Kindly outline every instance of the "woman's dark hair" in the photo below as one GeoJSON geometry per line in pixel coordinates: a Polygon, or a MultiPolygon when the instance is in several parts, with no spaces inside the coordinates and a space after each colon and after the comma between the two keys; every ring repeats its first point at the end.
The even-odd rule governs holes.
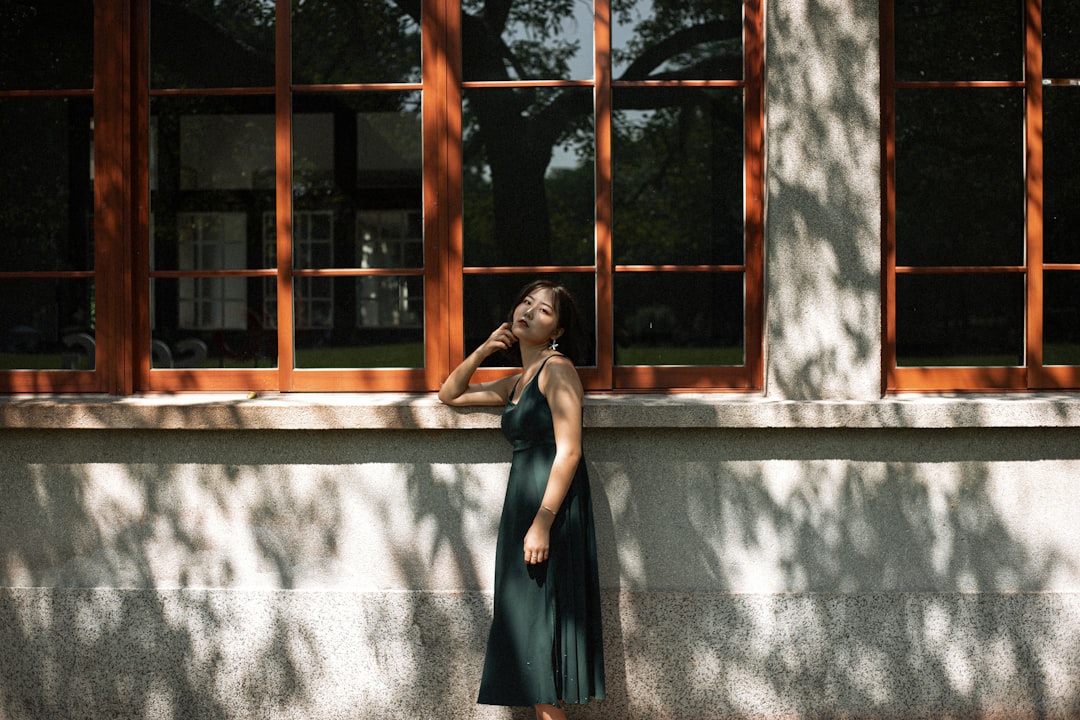
{"type": "MultiPolygon", "coordinates": [[[[584,362],[587,354],[586,337],[577,304],[573,296],[566,287],[552,280],[538,279],[527,284],[519,291],[515,300],[508,313],[507,320],[512,325],[514,321],[513,314],[515,308],[529,295],[539,290],[547,289],[551,291],[553,296],[553,305],[557,320],[558,327],[563,329],[563,334],[557,339],[558,351],[564,354],[576,365],[584,362]]],[[[520,362],[520,348],[515,344],[508,352],[515,362],[520,362]]]]}

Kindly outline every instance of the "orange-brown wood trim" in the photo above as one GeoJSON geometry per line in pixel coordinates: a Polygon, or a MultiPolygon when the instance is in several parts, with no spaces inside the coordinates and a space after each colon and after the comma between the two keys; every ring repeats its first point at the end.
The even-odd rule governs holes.
{"type": "MultiPolygon", "coordinates": [[[[744,32],[745,94],[745,248],[744,311],[745,379],[727,381],[734,386],[760,389],[764,387],[764,206],[764,159],[765,149],[764,126],[764,41],[763,10],[761,0],[747,0],[745,6],[744,32]]],[[[713,383],[724,374],[714,370],[713,383]]],[[[677,378],[672,385],[683,385],[677,378]]]]}
{"type": "Polygon", "coordinates": [[[896,208],[895,185],[896,160],[895,153],[895,55],[893,13],[893,0],[881,0],[879,20],[880,46],[881,141],[882,235],[881,289],[882,293],[882,345],[881,350],[882,378],[882,392],[897,388],[899,380],[896,363],[896,233],[895,218],[896,208]]]}
{"type": "Polygon", "coordinates": [[[429,41],[441,45],[442,53],[433,58],[433,75],[438,79],[432,90],[432,98],[441,111],[437,126],[440,140],[440,162],[433,167],[425,168],[425,173],[436,173],[440,195],[433,210],[439,217],[438,235],[432,239],[433,253],[437,255],[439,291],[437,298],[442,304],[439,311],[440,333],[435,336],[433,352],[430,356],[438,364],[429,377],[430,389],[435,390],[450,372],[464,357],[463,296],[463,245],[462,142],[462,82],[461,9],[459,0],[428,0],[431,6],[438,9],[429,41]]]}
{"type": "Polygon", "coordinates": [[[595,183],[595,264],[596,310],[594,334],[596,341],[596,361],[599,375],[592,381],[600,387],[609,388],[614,384],[612,372],[614,364],[614,303],[613,290],[614,258],[612,230],[613,214],[612,169],[612,75],[611,52],[612,36],[610,0],[597,0],[594,4],[594,63],[595,183]]]}
{"type": "Polygon", "coordinates": [[[149,80],[149,0],[134,0],[132,7],[131,36],[132,58],[131,79],[132,129],[130,141],[132,148],[132,260],[132,332],[133,384],[135,390],[149,388],[152,363],[150,299],[151,287],[150,268],[150,213],[149,80]]]}
{"type": "Polygon", "coordinates": [[[292,3],[278,0],[275,15],[275,115],[276,211],[277,309],[278,389],[287,393],[293,389],[294,335],[292,224],[292,174],[291,15],[292,3]]]}
{"type": "Polygon", "coordinates": [[[901,367],[893,370],[898,382],[895,390],[906,391],[966,392],[1023,390],[1027,389],[1027,369],[1022,367],[901,367]]]}
{"type": "Polygon", "coordinates": [[[1026,192],[1026,261],[1028,270],[1026,288],[1026,363],[1030,371],[1028,380],[1038,386],[1043,385],[1043,233],[1043,117],[1041,0],[1027,0],[1025,31],[1025,105],[1026,123],[1025,140],[1026,192]]]}

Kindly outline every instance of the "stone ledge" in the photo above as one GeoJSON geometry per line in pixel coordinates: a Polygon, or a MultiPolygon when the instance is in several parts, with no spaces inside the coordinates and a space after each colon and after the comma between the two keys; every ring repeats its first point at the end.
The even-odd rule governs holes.
{"type": "MultiPolygon", "coordinates": [[[[6,396],[0,399],[0,428],[75,430],[103,429],[220,430],[310,430],[353,429],[420,430],[496,429],[500,422],[497,408],[452,408],[442,405],[433,394],[369,393],[314,394],[268,394],[251,397],[239,393],[155,394],[125,397],[100,395],[40,396],[6,396]]],[[[739,429],[816,428],[900,429],[905,428],[1080,428],[1080,394],[1007,395],[891,396],[876,400],[776,400],[765,397],[724,394],[591,394],[586,399],[585,424],[592,428],[735,428],[739,429]]]]}

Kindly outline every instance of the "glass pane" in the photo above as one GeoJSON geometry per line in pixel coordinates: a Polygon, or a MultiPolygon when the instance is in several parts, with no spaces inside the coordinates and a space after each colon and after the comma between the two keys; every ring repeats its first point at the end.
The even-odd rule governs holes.
{"type": "Polygon", "coordinates": [[[95,316],[94,285],[91,279],[6,279],[0,282],[0,369],[66,369],[93,370],[95,365],[95,316]]]}
{"type": "Polygon", "coordinates": [[[274,3],[263,0],[249,0],[237,2],[191,2],[187,0],[150,0],[150,85],[155,88],[269,87],[274,85],[275,64],[274,42],[275,38],[274,3]]]}
{"type": "Polygon", "coordinates": [[[20,2],[0,2],[0,90],[24,89],[28,90],[51,89],[87,89],[93,87],[93,3],[87,0],[24,0],[20,2]]]}
{"type": "Polygon", "coordinates": [[[742,42],[743,12],[741,0],[714,0],[710,2],[677,2],[658,3],[651,0],[617,0],[613,3],[612,44],[613,76],[615,80],[741,79],[743,72],[742,42]]]}
{"type": "Polygon", "coordinates": [[[1043,42],[1043,73],[1045,78],[1063,78],[1080,79],[1080,4],[1074,0],[1042,0],[1043,42]]]}
{"type": "MultiPolygon", "coordinates": [[[[578,367],[595,366],[595,311],[596,303],[594,274],[566,274],[543,276],[532,274],[494,275],[469,275],[464,278],[463,299],[465,353],[473,352],[500,325],[508,320],[521,289],[529,283],[541,277],[552,280],[568,289],[575,300],[580,317],[581,336],[577,342],[570,342],[569,338],[561,339],[559,350],[570,356],[578,367]]],[[[497,352],[484,362],[484,366],[493,367],[519,366],[519,360],[512,355],[497,352]]]]}
{"type": "Polygon", "coordinates": [[[228,277],[194,277],[174,279],[154,279],[151,284],[152,366],[158,368],[265,368],[277,366],[276,332],[274,328],[273,297],[265,294],[266,287],[274,288],[263,278],[228,277]]]}
{"type": "Polygon", "coordinates": [[[736,366],[744,363],[744,279],[742,273],[626,273],[616,275],[614,288],[615,360],[617,365],[673,365],[694,366],[715,365],[736,366]]]}
{"type": "Polygon", "coordinates": [[[896,95],[896,192],[897,264],[908,266],[975,266],[1023,264],[1024,252],[1024,218],[1023,95],[1020,89],[933,89],[899,90],[896,95]]]}
{"type": "Polygon", "coordinates": [[[293,76],[296,83],[307,84],[391,82],[419,82],[421,77],[420,61],[421,45],[419,3],[414,4],[415,16],[408,15],[398,3],[388,0],[360,2],[353,0],[309,0],[301,3],[293,2],[292,17],[293,76]]]}
{"type": "Polygon", "coordinates": [[[591,89],[487,89],[465,91],[463,145],[464,249],[466,266],[592,265],[595,257],[595,181],[592,100],[591,89]]]}
{"type": "Polygon", "coordinates": [[[296,368],[418,368],[424,366],[423,321],[424,316],[423,277],[296,277],[294,289],[296,368]]]}
{"type": "Polygon", "coordinates": [[[580,0],[545,0],[541,2],[506,2],[500,4],[505,12],[495,11],[488,0],[463,0],[461,4],[462,66],[464,81],[592,79],[593,75],[593,20],[592,3],[580,0]]]}
{"type": "Polygon", "coordinates": [[[619,88],[614,91],[613,136],[613,244],[617,264],[741,264],[743,260],[743,113],[741,88],[709,89],[619,88]]]}
{"type": "Polygon", "coordinates": [[[904,0],[895,4],[896,79],[900,81],[993,80],[1019,80],[1022,76],[1024,57],[1023,34],[1023,0],[904,0]]]}
{"type": "Polygon", "coordinates": [[[0,161],[0,271],[35,271],[84,270],[93,269],[92,102],[90,98],[19,98],[0,100],[0,137],[3,143],[0,161]]]}
{"type": "Polygon", "coordinates": [[[1080,272],[1056,272],[1046,271],[1044,275],[1043,361],[1045,365],[1080,365],[1080,272]]]}
{"type": "Polygon", "coordinates": [[[944,275],[901,275],[897,277],[897,365],[902,366],[1018,366],[1023,364],[1024,322],[1024,275],[1016,274],[944,275]]]}
{"type": "MultiPolygon", "coordinates": [[[[419,93],[365,93],[297,97],[293,139],[294,195],[294,267],[299,268],[330,268],[423,267],[422,203],[422,140],[419,93]]],[[[272,253],[273,227],[265,238],[272,253]]]]}
{"type": "Polygon", "coordinates": [[[1080,174],[1076,171],[1080,164],[1080,135],[1076,132],[1080,124],[1080,87],[1045,87],[1044,95],[1044,262],[1080,263],[1080,174]]]}
{"type": "Polygon", "coordinates": [[[275,208],[274,169],[274,119],[272,113],[258,112],[266,102],[260,98],[152,98],[151,137],[151,177],[152,267],[159,270],[230,269],[274,267],[264,251],[264,228],[269,215],[271,227],[275,208]]]}

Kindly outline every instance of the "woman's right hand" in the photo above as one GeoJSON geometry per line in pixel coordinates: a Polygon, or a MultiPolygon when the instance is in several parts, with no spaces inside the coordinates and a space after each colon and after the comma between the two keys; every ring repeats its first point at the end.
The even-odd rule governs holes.
{"type": "Polygon", "coordinates": [[[510,349],[517,341],[517,337],[513,334],[510,323],[506,322],[499,326],[479,348],[480,352],[486,357],[491,355],[500,350],[504,351],[510,349]]]}

